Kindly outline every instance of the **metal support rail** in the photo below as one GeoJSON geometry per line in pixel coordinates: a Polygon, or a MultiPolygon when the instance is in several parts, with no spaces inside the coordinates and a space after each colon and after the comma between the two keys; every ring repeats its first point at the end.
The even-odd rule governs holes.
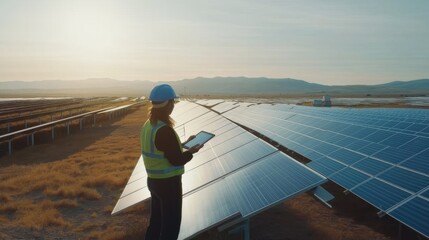
{"type": "Polygon", "coordinates": [[[4,124],[5,123],[10,124],[10,122],[14,122],[18,121],[27,120],[33,118],[41,117],[42,116],[51,115],[68,111],[76,110],[77,109],[81,109],[99,104],[105,103],[107,102],[102,102],[100,101],[104,99],[100,99],[99,101],[95,102],[84,103],[80,102],[68,103],[66,105],[73,105],[66,108],[64,104],[60,104],[51,106],[51,107],[65,107],[64,108],[55,110],[49,110],[33,113],[26,115],[13,116],[13,117],[0,118],[0,124],[4,124]]]}
{"type": "MultiPolygon", "coordinates": [[[[96,115],[110,110],[117,109],[117,107],[109,107],[89,112],[58,120],[53,121],[39,125],[9,133],[0,136],[0,142],[8,141],[8,151],[10,156],[12,152],[12,141],[15,137],[24,135],[28,134],[31,135],[31,145],[35,144],[34,138],[34,134],[38,131],[51,127],[52,135],[53,140],[55,135],[54,133],[54,129],[56,125],[63,124],[67,124],[67,130],[68,134],[70,133],[69,126],[69,122],[75,120],[79,119],[80,123],[80,128],[82,131],[83,125],[83,119],[90,116],[93,116],[94,124],[96,123],[96,115]]],[[[136,103],[130,104],[125,107],[128,108],[134,105],[142,103],[140,102],[136,103]]]]}

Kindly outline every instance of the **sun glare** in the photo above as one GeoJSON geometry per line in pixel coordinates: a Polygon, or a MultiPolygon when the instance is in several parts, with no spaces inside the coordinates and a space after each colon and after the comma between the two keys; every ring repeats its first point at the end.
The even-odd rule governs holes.
{"type": "Polygon", "coordinates": [[[88,55],[104,54],[112,51],[122,44],[125,30],[121,25],[121,16],[111,9],[102,8],[99,6],[86,3],[85,6],[74,7],[65,13],[63,25],[64,41],[72,48],[78,49],[88,55]]]}

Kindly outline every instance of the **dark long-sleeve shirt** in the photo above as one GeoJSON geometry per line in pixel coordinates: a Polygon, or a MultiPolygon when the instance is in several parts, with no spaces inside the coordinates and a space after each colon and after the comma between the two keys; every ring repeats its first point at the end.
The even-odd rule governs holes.
{"type": "Polygon", "coordinates": [[[193,155],[189,151],[181,152],[180,148],[181,143],[177,139],[174,131],[175,130],[168,126],[162,126],[157,132],[155,138],[155,144],[157,149],[164,152],[164,155],[167,159],[172,165],[177,166],[184,165],[192,159],[193,155]]]}

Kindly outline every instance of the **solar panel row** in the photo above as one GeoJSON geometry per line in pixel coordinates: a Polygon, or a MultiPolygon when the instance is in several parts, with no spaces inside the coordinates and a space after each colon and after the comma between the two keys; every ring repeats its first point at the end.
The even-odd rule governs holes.
{"type": "Polygon", "coordinates": [[[427,134],[429,130],[429,111],[425,110],[381,109],[382,110],[359,109],[317,108],[282,104],[272,105],[263,104],[246,107],[238,107],[222,114],[229,119],[258,132],[313,161],[306,164],[338,184],[352,192],[376,207],[401,221],[424,235],[429,237],[429,221],[425,221],[426,218],[411,218],[406,210],[411,211],[418,208],[421,214],[429,215],[429,197],[421,195],[429,186],[429,138],[427,134]]]}
{"type": "Polygon", "coordinates": [[[213,107],[212,106],[212,111],[213,110],[219,113],[222,113],[237,107],[239,106],[237,102],[233,102],[227,101],[218,104],[213,107]]]}
{"type": "MultiPolygon", "coordinates": [[[[179,237],[181,239],[190,237],[227,220],[241,221],[273,205],[298,194],[314,188],[326,181],[324,177],[280,152],[275,148],[218,114],[194,103],[186,102],[179,102],[176,106],[172,116],[177,121],[175,129],[182,141],[202,130],[217,134],[214,138],[205,145],[186,166],[186,171],[182,178],[184,195],[181,231],[179,237]]],[[[113,214],[144,200],[150,197],[146,182],[146,174],[141,156],[126,186],[112,213],[113,214]]]]}

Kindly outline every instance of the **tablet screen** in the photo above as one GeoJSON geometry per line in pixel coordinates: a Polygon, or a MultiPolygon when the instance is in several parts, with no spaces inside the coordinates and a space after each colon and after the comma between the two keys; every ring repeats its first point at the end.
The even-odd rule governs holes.
{"type": "Polygon", "coordinates": [[[195,138],[184,144],[184,148],[188,149],[198,144],[203,144],[207,142],[209,140],[215,136],[214,134],[203,131],[200,131],[195,137],[195,138]]]}

